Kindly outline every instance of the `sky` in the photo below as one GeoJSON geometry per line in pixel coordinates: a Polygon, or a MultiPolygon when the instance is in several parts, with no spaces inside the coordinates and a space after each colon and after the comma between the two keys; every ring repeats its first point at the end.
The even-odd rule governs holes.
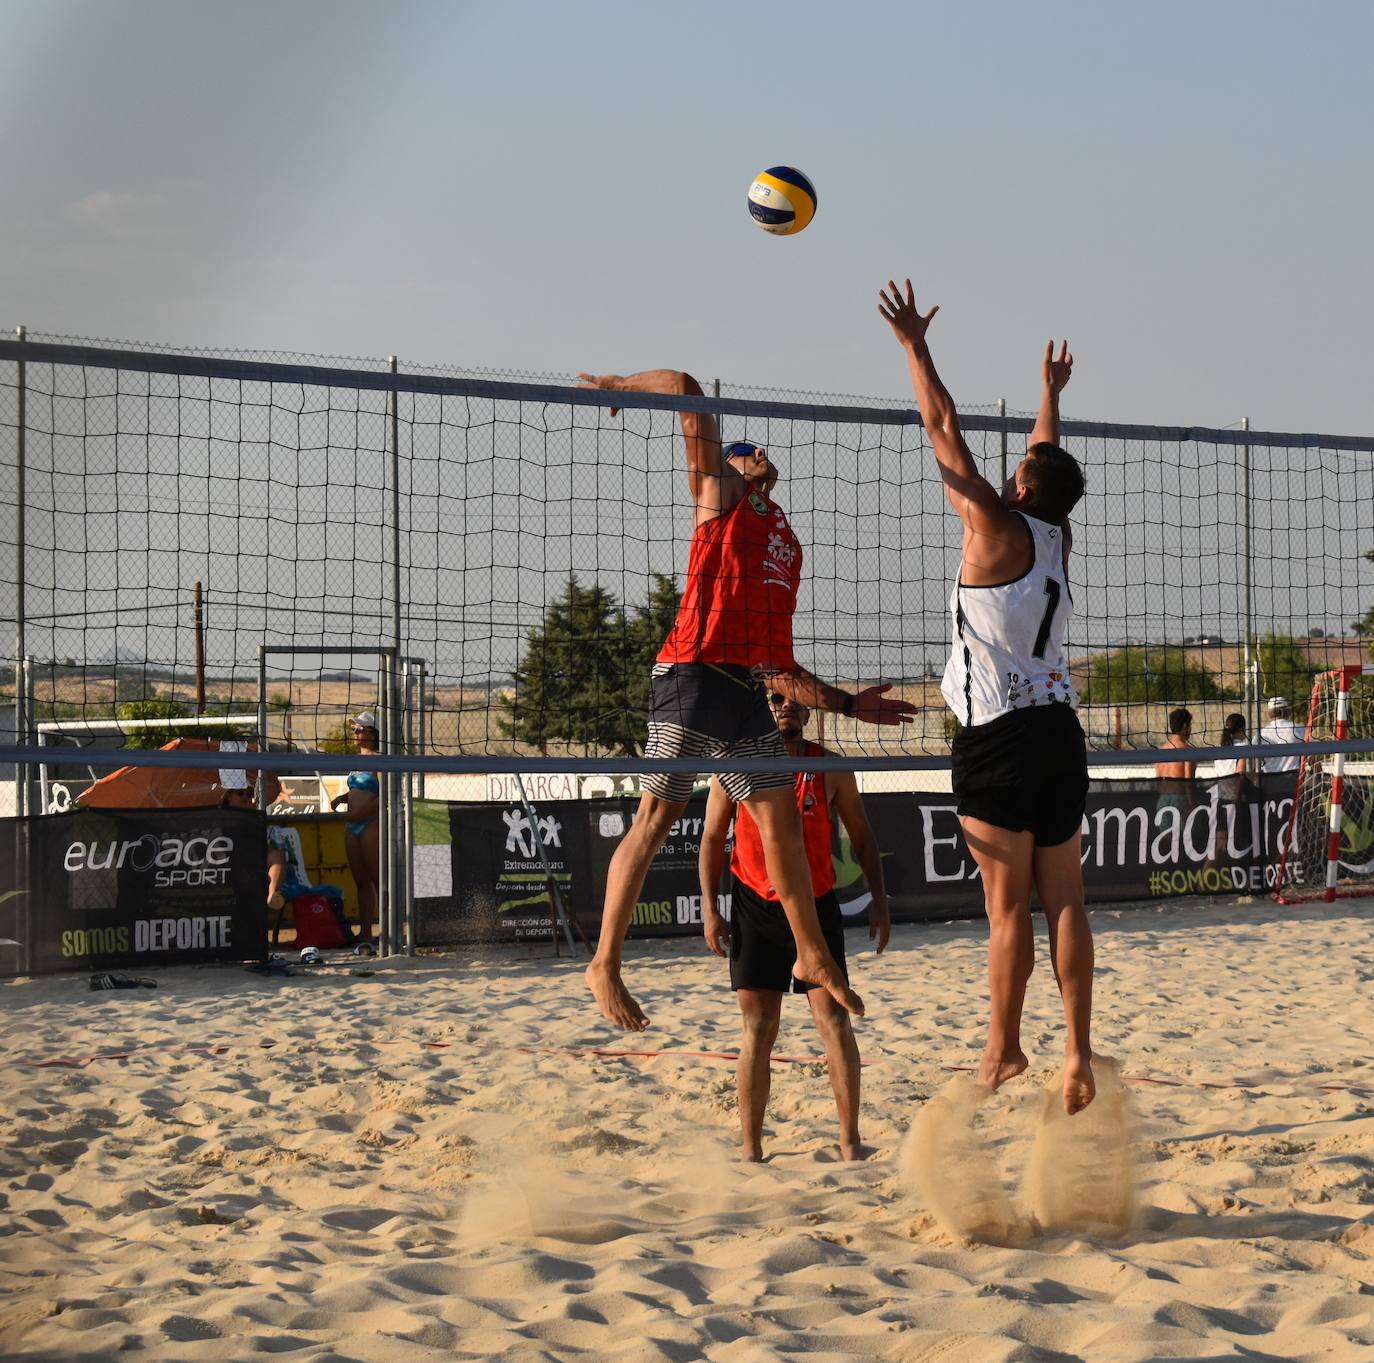
{"type": "Polygon", "coordinates": [[[321,0],[1,0],[0,324],[38,332],[239,349],[347,355],[549,374],[671,366],[742,385],[893,398],[907,391],[903,359],[874,308],[880,283],[910,274],[922,305],[941,305],[930,341],[946,382],[960,403],[1033,407],[1044,339],[1067,336],[1077,362],[1064,414],[1098,420],[1374,435],[1374,303],[1370,262],[1373,7],[1361,3],[1055,4],[653,5],[321,0]],[[756,171],[778,163],[798,165],[818,186],[819,214],[799,237],[774,239],[751,224],[745,194],[756,171]]]}

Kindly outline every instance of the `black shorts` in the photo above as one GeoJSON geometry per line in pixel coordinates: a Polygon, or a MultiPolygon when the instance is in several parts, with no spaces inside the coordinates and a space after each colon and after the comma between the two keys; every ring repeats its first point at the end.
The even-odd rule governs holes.
{"type": "Polygon", "coordinates": [[[951,743],[953,788],[959,813],[1011,831],[1031,830],[1036,846],[1056,846],[1068,840],[1079,828],[1084,814],[1088,784],[1086,744],[1076,712],[1068,704],[1056,703],[1014,710],[991,721],[961,730],[951,743]]]}
{"type": "MultiPolygon", "coordinates": [[[[689,662],[655,670],[651,685],[651,705],[645,758],[689,757],[701,760],[703,770],[710,770],[711,759],[723,757],[778,757],[787,760],[786,749],[766,700],[766,687],[743,666],[689,662]]],[[[719,778],[728,795],[737,803],[764,789],[792,787],[794,775],[786,769],[775,772],[730,773],[719,778]]],[[[683,804],[690,798],[696,776],[690,772],[647,774],[642,781],[643,789],[660,798],[683,804]]]]}
{"type": "MultiPolygon", "coordinates": [[[[736,878],[732,876],[732,903],[730,923],[730,974],[732,988],[804,993],[817,986],[797,980],[791,973],[797,958],[795,940],[781,904],[761,897],[736,878]]],[[[843,976],[848,981],[842,916],[837,898],[833,889],[815,901],[823,937],[843,976]]]]}

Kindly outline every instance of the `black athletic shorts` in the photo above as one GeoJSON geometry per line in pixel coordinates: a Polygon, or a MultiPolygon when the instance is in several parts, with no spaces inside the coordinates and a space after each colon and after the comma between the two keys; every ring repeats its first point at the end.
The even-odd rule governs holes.
{"type": "MultiPolygon", "coordinates": [[[[781,904],[759,896],[737,878],[732,877],[732,905],[730,923],[730,972],[732,988],[804,993],[817,986],[799,981],[791,974],[797,958],[795,941],[781,904]]],[[[833,889],[815,901],[822,935],[844,978],[848,981],[842,916],[837,898],[833,889]]]]}
{"type": "MultiPolygon", "coordinates": [[[[688,663],[655,668],[651,684],[651,706],[645,755],[649,758],[688,757],[701,760],[703,770],[710,770],[711,760],[720,757],[787,757],[786,749],[766,700],[766,688],[746,667],[722,664],[688,663]]],[[[737,803],[764,789],[792,787],[794,775],[786,769],[775,772],[730,773],[719,778],[728,795],[737,803]]],[[[641,787],[657,797],[683,803],[690,798],[696,776],[690,772],[645,775],[641,787]]]]}
{"type": "Polygon", "coordinates": [[[1055,846],[1067,840],[1079,829],[1085,808],[1088,780],[1085,739],[1076,712],[1067,704],[1055,703],[1014,710],[989,722],[961,730],[951,743],[953,788],[959,813],[1013,831],[1031,830],[1036,846],[1055,846]]]}

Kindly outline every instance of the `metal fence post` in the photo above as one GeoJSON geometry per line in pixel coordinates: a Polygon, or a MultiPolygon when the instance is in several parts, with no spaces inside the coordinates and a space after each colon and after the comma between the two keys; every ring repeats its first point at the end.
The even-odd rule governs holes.
{"type": "MultiPolygon", "coordinates": [[[[15,516],[15,653],[14,724],[16,745],[27,741],[29,715],[25,714],[25,691],[24,664],[26,641],[25,471],[26,467],[26,364],[22,358],[16,361],[16,395],[15,484],[16,511],[15,516]]],[[[27,770],[21,763],[15,763],[15,814],[21,817],[28,813],[28,793],[27,770]]],[[[16,327],[16,337],[20,343],[26,339],[26,326],[16,327]]]]}
{"type": "MultiPolygon", "coordinates": [[[[1258,704],[1254,634],[1252,576],[1251,446],[1247,438],[1242,445],[1242,502],[1244,510],[1243,529],[1243,605],[1244,627],[1244,698],[1247,734],[1251,742],[1255,742],[1258,704]]],[[[1248,416],[1241,419],[1241,430],[1248,434],[1250,427],[1248,416]]]]}
{"type": "MultiPolygon", "coordinates": [[[[1000,432],[1000,473],[999,490],[1005,487],[1007,479],[1007,432],[1004,424],[1000,432]]],[[[999,398],[997,402],[999,417],[1005,418],[1006,410],[1006,398],[999,398]]]]}
{"type": "MultiPolygon", "coordinates": [[[[401,660],[401,613],[399,447],[399,393],[393,386],[388,393],[388,435],[390,484],[389,527],[391,630],[390,652],[386,673],[387,699],[387,749],[394,754],[403,750],[402,705],[400,676],[401,660]]],[[[407,857],[402,776],[395,772],[386,774],[387,809],[385,823],[389,852],[384,880],[387,894],[386,949],[388,954],[400,952],[400,931],[405,879],[404,864],[407,857]]],[[[399,372],[397,355],[388,356],[391,374],[399,372]]]]}

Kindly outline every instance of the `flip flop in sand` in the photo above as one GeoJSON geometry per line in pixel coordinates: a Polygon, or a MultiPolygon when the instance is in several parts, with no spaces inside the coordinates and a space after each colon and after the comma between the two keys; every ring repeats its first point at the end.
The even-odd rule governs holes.
{"type": "Polygon", "coordinates": [[[244,967],[248,972],[270,977],[288,977],[296,975],[295,969],[288,964],[284,956],[274,953],[266,961],[252,963],[244,967]]]}
{"type": "Polygon", "coordinates": [[[157,988],[157,981],[148,977],[138,977],[109,973],[95,973],[90,978],[90,989],[95,990],[123,990],[140,988],[157,988]]]}

